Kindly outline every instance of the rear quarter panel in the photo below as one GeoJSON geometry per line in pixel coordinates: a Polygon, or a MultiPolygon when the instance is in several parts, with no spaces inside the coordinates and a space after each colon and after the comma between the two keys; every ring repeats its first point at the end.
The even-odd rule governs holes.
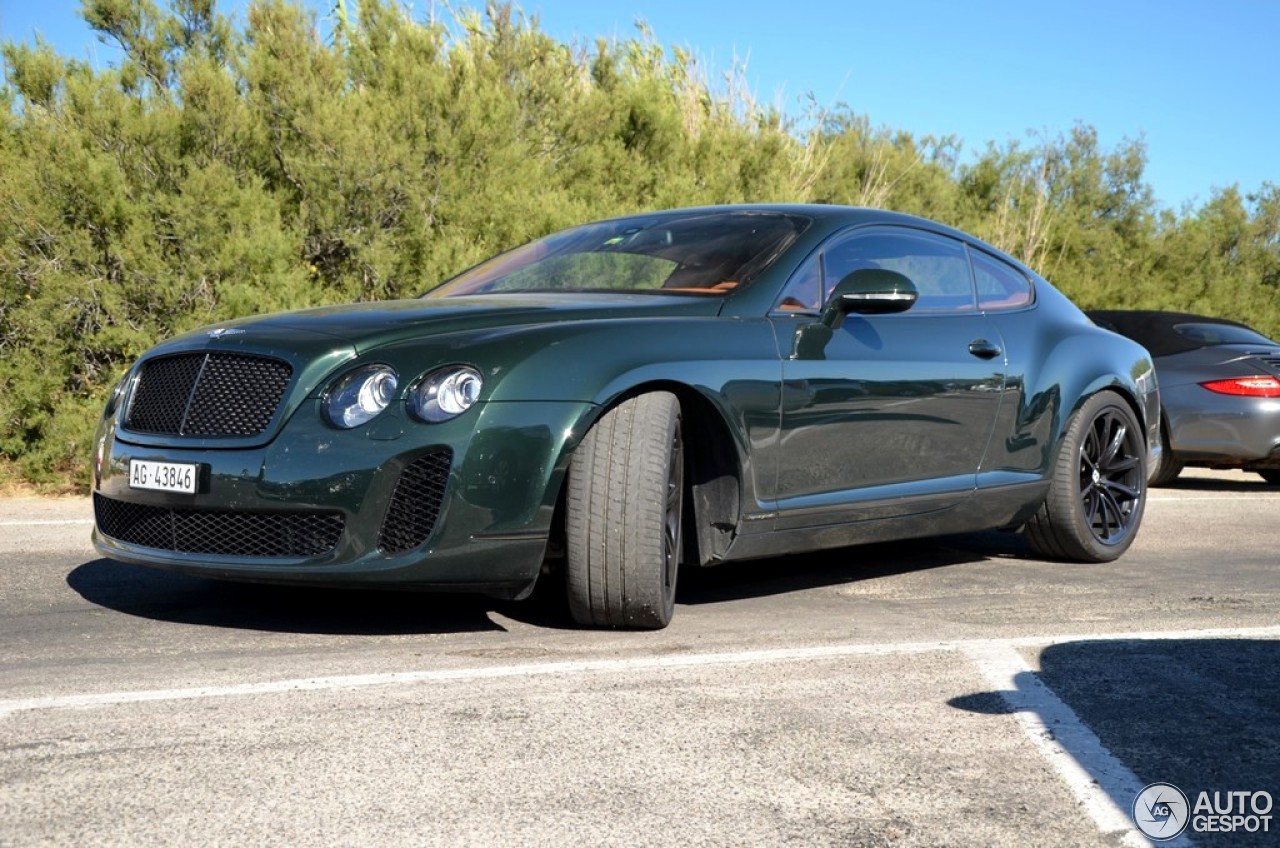
{"type": "Polygon", "coordinates": [[[1128,400],[1145,432],[1149,448],[1155,444],[1160,415],[1154,368],[1145,349],[1128,339],[1096,326],[1070,301],[1042,280],[1037,281],[1037,303],[1029,310],[990,313],[1001,334],[1008,362],[1005,392],[993,441],[981,470],[988,480],[999,481],[1002,474],[1048,477],[1072,414],[1093,394],[1108,388],[1128,400]]]}

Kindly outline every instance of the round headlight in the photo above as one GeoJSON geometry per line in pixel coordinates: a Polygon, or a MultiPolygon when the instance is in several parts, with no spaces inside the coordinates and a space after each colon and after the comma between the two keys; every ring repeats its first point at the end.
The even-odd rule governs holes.
{"type": "Polygon", "coordinates": [[[369,421],[385,409],[395,397],[398,381],[395,371],[386,365],[369,365],[346,374],[333,384],[322,403],[325,419],[332,425],[346,429],[357,427],[369,421]]]}
{"type": "Polygon", "coordinates": [[[479,371],[471,367],[457,365],[439,369],[427,375],[418,382],[409,393],[409,407],[414,416],[427,423],[439,423],[459,415],[474,405],[479,398],[483,384],[483,378],[479,371]]]}

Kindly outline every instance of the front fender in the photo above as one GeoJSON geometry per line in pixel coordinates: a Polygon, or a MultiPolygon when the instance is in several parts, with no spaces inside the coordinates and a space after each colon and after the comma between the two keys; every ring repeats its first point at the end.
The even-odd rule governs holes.
{"type": "MultiPolygon", "coordinates": [[[[773,482],[757,476],[773,474],[773,468],[757,468],[751,459],[759,445],[777,441],[779,424],[781,361],[772,329],[765,319],[672,318],[666,317],[573,322],[505,328],[474,335],[447,346],[460,357],[485,372],[487,402],[512,404],[544,402],[589,404],[595,416],[628,394],[651,389],[696,393],[703,401],[690,414],[714,414],[720,419],[714,432],[731,443],[744,485],[744,503],[751,504],[773,482]]],[[[577,441],[565,445],[570,451],[577,441]]]]}

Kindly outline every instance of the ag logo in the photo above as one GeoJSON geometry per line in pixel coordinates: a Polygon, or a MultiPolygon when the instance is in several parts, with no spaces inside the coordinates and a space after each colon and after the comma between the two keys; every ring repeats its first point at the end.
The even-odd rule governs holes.
{"type": "Polygon", "coordinates": [[[1189,806],[1187,798],[1181,790],[1169,783],[1154,783],[1144,788],[1136,797],[1133,806],[1132,815],[1136,825],[1143,834],[1155,841],[1166,841],[1176,838],[1186,829],[1189,819],[1189,806]]]}
{"type": "Polygon", "coordinates": [[[207,335],[214,340],[218,340],[227,336],[244,334],[245,330],[233,328],[220,328],[207,331],[207,335]]]}

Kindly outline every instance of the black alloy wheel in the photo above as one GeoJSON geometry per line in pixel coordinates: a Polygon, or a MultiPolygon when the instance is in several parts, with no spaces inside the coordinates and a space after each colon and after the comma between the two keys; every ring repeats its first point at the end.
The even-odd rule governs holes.
{"type": "Polygon", "coordinates": [[[1070,420],[1052,471],[1048,496],[1035,515],[1025,524],[1025,536],[1037,553],[1047,557],[1087,562],[1106,562],[1118,558],[1133,542],[1141,522],[1146,500],[1146,443],[1136,415],[1124,399],[1108,389],[1089,397],[1070,420]]]}
{"type": "Polygon", "coordinates": [[[1082,505],[1090,530],[1097,541],[1107,545],[1116,545],[1136,529],[1143,495],[1142,464],[1142,442],[1132,422],[1132,415],[1125,416],[1118,408],[1112,408],[1097,415],[1091,423],[1079,450],[1080,461],[1079,468],[1082,505]]]}

